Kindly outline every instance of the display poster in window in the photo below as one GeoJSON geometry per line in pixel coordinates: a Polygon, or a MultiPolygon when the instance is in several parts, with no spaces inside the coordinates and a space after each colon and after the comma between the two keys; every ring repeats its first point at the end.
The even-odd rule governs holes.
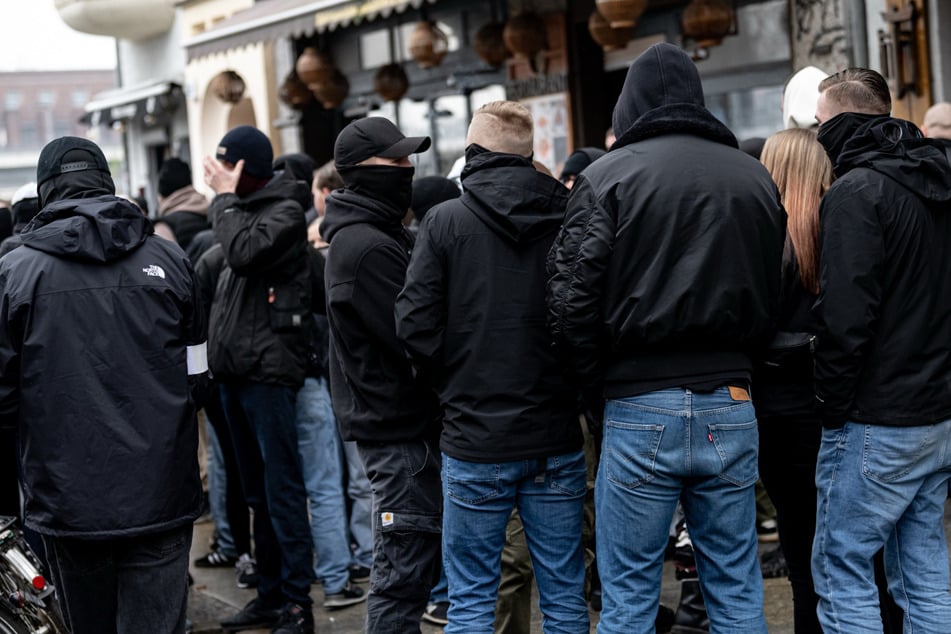
{"type": "Polygon", "coordinates": [[[568,112],[567,93],[563,92],[524,99],[520,102],[531,111],[534,123],[534,159],[548,168],[555,177],[559,175],[569,152],[570,125],[568,112]]]}

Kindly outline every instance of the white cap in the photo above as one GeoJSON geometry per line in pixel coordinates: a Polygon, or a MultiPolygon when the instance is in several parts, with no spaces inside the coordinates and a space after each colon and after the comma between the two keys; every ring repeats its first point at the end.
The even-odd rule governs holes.
{"type": "Polygon", "coordinates": [[[813,66],[807,66],[796,73],[790,78],[786,85],[783,97],[783,123],[785,129],[798,128],[808,128],[818,125],[815,115],[819,93],[818,86],[829,75],[823,71],[813,66]]]}
{"type": "Polygon", "coordinates": [[[35,182],[30,182],[17,189],[11,200],[11,207],[16,204],[25,199],[34,198],[38,198],[37,185],[35,182]]]}

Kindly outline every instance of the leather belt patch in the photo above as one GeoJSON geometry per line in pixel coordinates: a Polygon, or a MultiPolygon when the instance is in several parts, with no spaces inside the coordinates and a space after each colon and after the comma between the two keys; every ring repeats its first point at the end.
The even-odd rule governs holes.
{"type": "Polygon", "coordinates": [[[729,390],[731,397],[734,401],[750,401],[750,396],[748,390],[742,387],[734,386],[729,386],[729,390]]]}

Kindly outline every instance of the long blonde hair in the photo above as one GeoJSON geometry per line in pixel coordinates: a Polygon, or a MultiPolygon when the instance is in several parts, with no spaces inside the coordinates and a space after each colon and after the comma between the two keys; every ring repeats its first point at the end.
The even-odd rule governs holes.
{"type": "Polygon", "coordinates": [[[832,167],[823,147],[818,143],[816,131],[808,129],[789,129],[777,133],[767,138],[762,151],[761,160],[775,181],[788,216],[787,229],[796,252],[803,286],[812,293],[818,293],[819,245],[819,228],[818,215],[820,200],[832,182],[832,167]]]}

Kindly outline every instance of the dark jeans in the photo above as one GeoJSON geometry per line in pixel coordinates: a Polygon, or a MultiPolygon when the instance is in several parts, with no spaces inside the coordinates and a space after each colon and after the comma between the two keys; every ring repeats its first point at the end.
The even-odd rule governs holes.
{"type": "Polygon", "coordinates": [[[239,468],[229,425],[226,420],[221,402],[219,389],[209,398],[204,408],[207,419],[212,426],[219,443],[224,464],[226,486],[225,497],[225,512],[235,549],[237,554],[251,553],[250,524],[250,514],[241,483],[239,468]]]}
{"type": "Polygon", "coordinates": [[[403,443],[375,444],[358,443],[358,449],[371,485],[374,553],[367,610],[367,634],[408,634],[420,632],[420,619],[428,601],[430,590],[438,579],[440,570],[441,516],[442,501],[440,473],[440,454],[435,442],[416,440],[403,443]]]}
{"type": "Polygon", "coordinates": [[[250,382],[221,384],[222,403],[236,453],[242,486],[247,502],[254,511],[253,526],[255,553],[259,578],[258,595],[264,607],[275,608],[289,602],[308,607],[313,603],[309,595],[313,574],[313,552],[307,508],[307,500],[299,459],[296,426],[296,390],[290,387],[250,382]]]}
{"type": "Polygon", "coordinates": [[[192,537],[192,527],[190,523],[185,526],[155,534],[106,540],[90,540],[44,536],[52,577],[64,615],[73,634],[179,634],[185,632],[187,594],[188,558],[192,537]]]}
{"type": "Polygon", "coordinates": [[[787,562],[793,598],[795,634],[822,634],[816,611],[818,600],[813,583],[811,568],[812,549],[816,525],[816,492],[815,479],[817,458],[821,441],[821,424],[817,417],[762,417],[759,421],[760,443],[759,463],[760,475],[767,492],[776,509],[780,543],[787,562]]]}

